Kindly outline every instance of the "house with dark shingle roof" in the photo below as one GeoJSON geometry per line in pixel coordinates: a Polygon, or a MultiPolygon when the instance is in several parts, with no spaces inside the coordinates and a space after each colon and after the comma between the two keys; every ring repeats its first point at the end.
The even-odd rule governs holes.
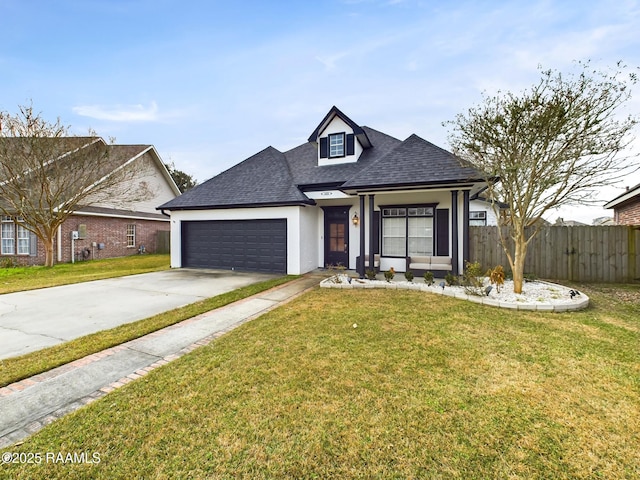
{"type": "Polygon", "coordinates": [[[448,263],[455,273],[460,273],[469,255],[468,229],[473,218],[471,214],[474,200],[486,185],[481,174],[451,153],[413,134],[403,141],[371,128],[359,125],[334,106],[314,130],[306,143],[285,152],[269,147],[157,208],[171,215],[171,267],[189,267],[300,274],[331,265],[341,265],[364,274],[371,254],[376,267],[385,270],[405,271],[411,258],[438,257],[439,262],[448,263]]]}
{"type": "MultiPolygon", "coordinates": [[[[54,254],[56,262],[66,262],[91,259],[109,258],[136,254],[143,250],[150,253],[157,251],[159,232],[170,232],[169,217],[157,211],[156,206],[177,197],[180,192],[155,148],[151,145],[108,145],[101,137],[62,137],[49,139],[52,144],[48,149],[58,154],[50,163],[74,160],[67,154],[72,151],[81,156],[84,150],[94,148],[98,145],[106,148],[105,160],[101,169],[95,172],[95,182],[101,182],[101,178],[120,168],[132,168],[134,173],[127,182],[102,193],[101,198],[86,205],[79,205],[58,229],[54,244],[54,254]],[[144,188],[148,194],[135,200],[121,200],[122,191],[144,188]]],[[[0,262],[24,265],[39,265],[45,262],[45,247],[33,233],[28,230],[19,214],[0,216],[0,262]]],[[[0,142],[16,142],[21,140],[14,138],[1,138],[0,142]]]]}

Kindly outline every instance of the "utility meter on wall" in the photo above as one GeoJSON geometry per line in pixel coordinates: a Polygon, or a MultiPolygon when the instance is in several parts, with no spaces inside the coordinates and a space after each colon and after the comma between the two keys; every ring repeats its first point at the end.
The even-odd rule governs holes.
{"type": "Polygon", "coordinates": [[[77,231],[72,231],[71,233],[71,237],[74,241],[75,240],[79,239],[79,232],[77,231]]]}

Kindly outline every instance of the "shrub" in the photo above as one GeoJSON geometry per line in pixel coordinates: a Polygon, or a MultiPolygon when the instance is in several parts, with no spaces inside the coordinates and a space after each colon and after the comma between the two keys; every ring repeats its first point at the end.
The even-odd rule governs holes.
{"type": "Polygon", "coordinates": [[[412,282],[414,278],[414,274],[410,271],[406,271],[404,274],[405,278],[408,282],[412,282]]]}
{"type": "Polygon", "coordinates": [[[423,274],[425,283],[429,286],[431,286],[434,282],[434,276],[433,272],[428,271],[423,274]]]}
{"type": "Polygon", "coordinates": [[[395,271],[393,267],[392,266],[389,270],[384,272],[384,275],[387,282],[389,282],[393,279],[395,275],[395,271]]]}
{"type": "Polygon", "coordinates": [[[463,288],[467,294],[482,296],[483,294],[483,276],[480,263],[478,262],[466,262],[463,277],[463,288]]]}
{"type": "Polygon", "coordinates": [[[451,286],[458,285],[458,278],[450,272],[448,272],[445,276],[445,281],[447,285],[451,286]]]}
{"type": "Polygon", "coordinates": [[[3,258],[0,262],[0,268],[15,268],[18,266],[14,259],[10,257],[6,257],[8,258],[3,258]]]}
{"type": "Polygon", "coordinates": [[[371,280],[375,280],[376,278],[376,271],[373,269],[370,268],[365,271],[365,275],[367,279],[371,280]]]}

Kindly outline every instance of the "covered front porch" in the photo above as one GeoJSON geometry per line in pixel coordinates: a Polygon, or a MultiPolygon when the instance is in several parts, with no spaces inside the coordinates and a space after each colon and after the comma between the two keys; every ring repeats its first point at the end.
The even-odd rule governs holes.
{"type": "Polygon", "coordinates": [[[399,191],[359,192],[334,199],[316,200],[322,211],[322,238],[320,266],[341,265],[356,272],[363,279],[367,269],[373,268],[379,271],[385,271],[391,268],[398,272],[429,270],[442,277],[449,272],[456,274],[462,273],[465,261],[469,259],[469,230],[470,202],[474,193],[472,184],[463,188],[439,188],[399,191]]]}

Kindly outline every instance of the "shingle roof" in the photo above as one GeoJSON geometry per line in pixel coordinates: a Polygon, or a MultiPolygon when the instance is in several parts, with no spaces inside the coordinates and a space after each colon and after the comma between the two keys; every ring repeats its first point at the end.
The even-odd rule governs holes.
{"type": "Polygon", "coordinates": [[[29,174],[37,180],[38,172],[45,172],[51,179],[71,169],[83,168],[83,176],[75,191],[71,190],[67,193],[72,196],[92,183],[99,181],[137,156],[152,148],[150,145],[108,145],[99,137],[73,137],[35,138],[11,137],[9,138],[0,138],[0,154],[9,159],[16,158],[12,166],[22,168],[25,172],[9,171],[5,168],[0,169],[0,181],[4,180],[11,175],[19,174],[29,181],[29,174]],[[91,158],[99,161],[83,162],[83,158],[91,158]],[[48,160],[41,167],[38,158],[48,160]]]}
{"type": "Polygon", "coordinates": [[[371,141],[373,147],[364,150],[357,162],[323,166],[318,166],[318,160],[317,147],[312,143],[306,143],[285,153],[295,184],[299,186],[308,186],[320,184],[342,184],[362,170],[372,164],[401,143],[400,140],[368,127],[361,127],[371,141]]]}
{"type": "Polygon", "coordinates": [[[235,206],[281,205],[292,204],[305,204],[314,203],[295,186],[284,154],[272,147],[269,147],[207,181],[197,186],[158,208],[163,209],[198,209],[235,206]]]}
{"type": "MultiPolygon", "coordinates": [[[[310,141],[283,153],[271,146],[158,208],[167,210],[225,208],[274,205],[315,204],[303,192],[325,188],[339,188],[344,190],[446,184],[476,181],[481,181],[482,177],[476,170],[464,164],[458,157],[415,135],[402,141],[371,128],[355,126],[367,137],[371,146],[363,151],[357,162],[318,166],[317,142],[310,141]]],[[[314,133],[318,133],[326,121],[326,116],[314,133]]]]}
{"type": "Polygon", "coordinates": [[[442,184],[458,182],[481,181],[483,176],[475,169],[462,163],[462,160],[451,153],[413,134],[400,144],[369,167],[361,169],[359,173],[350,178],[342,187],[348,189],[375,187],[424,185],[442,184]]]}
{"type": "Polygon", "coordinates": [[[88,206],[79,206],[75,209],[74,214],[79,215],[84,215],[86,214],[100,216],[114,216],[119,217],[142,218],[168,221],[168,216],[158,213],[154,213],[130,210],[110,208],[106,207],[88,206]]]}

